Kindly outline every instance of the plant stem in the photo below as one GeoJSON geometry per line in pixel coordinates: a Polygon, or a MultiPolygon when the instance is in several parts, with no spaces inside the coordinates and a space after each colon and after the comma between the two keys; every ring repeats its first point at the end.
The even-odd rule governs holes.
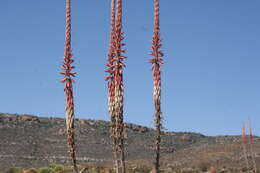
{"type": "Polygon", "coordinates": [[[60,73],[65,77],[62,81],[65,85],[64,84],[64,89],[66,100],[66,109],[65,107],[66,115],[66,129],[67,133],[68,151],[72,160],[73,165],[75,173],[78,173],[78,171],[76,163],[76,156],[75,152],[76,148],[75,146],[74,117],[74,108],[73,91],[73,87],[72,83],[74,82],[72,78],[73,77],[75,77],[75,73],[70,71],[74,69],[74,66],[71,65],[73,62],[72,58],[71,41],[71,0],[66,0],[66,27],[65,40],[64,61],[62,67],[64,71],[60,73]]]}
{"type": "Polygon", "coordinates": [[[160,33],[159,12],[159,0],[154,0],[154,26],[153,30],[152,51],[151,55],[154,57],[150,59],[151,64],[152,62],[153,78],[154,85],[153,92],[153,98],[155,109],[155,122],[156,134],[155,145],[156,149],[155,156],[155,161],[154,165],[156,173],[159,173],[160,165],[160,152],[161,132],[161,127],[162,129],[161,121],[162,117],[161,116],[161,66],[163,63],[163,58],[162,60],[163,54],[161,50],[160,51],[161,45],[160,33]]]}

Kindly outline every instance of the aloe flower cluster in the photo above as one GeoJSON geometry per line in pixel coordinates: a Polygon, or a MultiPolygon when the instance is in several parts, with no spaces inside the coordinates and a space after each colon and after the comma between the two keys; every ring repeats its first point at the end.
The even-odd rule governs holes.
{"type": "Polygon", "coordinates": [[[106,79],[108,82],[108,105],[109,113],[111,117],[112,118],[113,118],[114,98],[114,70],[115,54],[114,50],[115,50],[114,44],[115,36],[115,2],[116,2],[115,0],[111,0],[111,27],[109,44],[108,60],[107,58],[108,63],[107,65],[108,69],[105,71],[109,73],[109,74],[106,78],[106,79]]]}
{"type": "Polygon", "coordinates": [[[122,0],[112,0],[111,5],[111,26],[110,41],[108,57],[108,61],[107,68],[106,72],[110,73],[106,79],[108,82],[108,101],[109,111],[111,118],[111,137],[113,138],[114,148],[113,146],[116,168],[116,172],[119,172],[119,158],[120,156],[121,171],[124,173],[125,171],[125,166],[124,143],[124,133],[123,113],[124,99],[123,94],[124,96],[123,75],[123,68],[126,66],[123,62],[126,57],[122,55],[125,51],[121,48],[125,45],[121,42],[124,39],[122,29],[122,0]],[[114,9],[116,5],[116,10],[114,9]]]}
{"type": "Polygon", "coordinates": [[[115,131],[115,125],[114,106],[114,98],[115,94],[114,87],[114,67],[115,55],[114,51],[115,49],[114,45],[115,35],[115,12],[116,2],[115,0],[111,0],[111,22],[109,46],[108,59],[107,58],[108,63],[107,65],[108,69],[105,71],[109,73],[109,74],[106,78],[106,79],[108,82],[108,111],[110,115],[111,123],[110,133],[113,140],[113,149],[115,164],[116,170],[120,169],[119,168],[118,157],[119,159],[118,152],[116,151],[116,147],[117,141],[115,137],[116,136],[115,131]]]}
{"type": "Polygon", "coordinates": [[[161,116],[161,66],[163,63],[163,58],[162,60],[163,54],[161,48],[160,30],[159,15],[159,0],[154,0],[154,27],[153,31],[152,48],[151,47],[152,53],[151,52],[152,58],[149,60],[152,64],[153,79],[154,83],[153,93],[153,97],[155,109],[155,116],[156,136],[156,146],[155,167],[156,173],[160,172],[159,171],[160,148],[161,134],[161,127],[162,129],[161,121],[162,117],[161,116]]]}
{"type": "Polygon", "coordinates": [[[75,73],[71,71],[75,68],[72,66],[73,60],[72,60],[71,39],[71,0],[66,0],[66,27],[65,40],[64,61],[62,66],[63,72],[60,73],[64,76],[64,77],[62,81],[60,82],[64,83],[64,88],[66,100],[66,109],[65,107],[66,115],[66,126],[67,134],[68,150],[73,163],[75,173],[79,173],[78,172],[76,164],[75,143],[74,120],[74,111],[73,90],[73,81],[72,77],[75,77],[75,73]]]}

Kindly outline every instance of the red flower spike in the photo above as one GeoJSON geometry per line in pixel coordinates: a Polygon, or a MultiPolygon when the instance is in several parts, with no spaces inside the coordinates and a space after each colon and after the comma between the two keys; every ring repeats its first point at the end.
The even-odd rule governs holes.
{"type": "Polygon", "coordinates": [[[122,62],[126,57],[121,55],[126,51],[121,48],[125,45],[122,41],[124,39],[122,31],[122,0],[111,0],[111,29],[109,47],[107,70],[105,71],[109,73],[107,78],[108,82],[108,93],[109,111],[111,118],[111,137],[113,138],[114,146],[114,153],[116,168],[116,170],[119,170],[119,164],[118,155],[121,155],[120,161],[121,165],[122,172],[125,172],[124,149],[123,131],[124,127],[123,120],[123,92],[124,94],[123,87],[123,68],[126,65],[122,62]],[[115,5],[116,7],[116,13],[115,10],[115,5]]]}
{"type": "Polygon", "coordinates": [[[63,80],[60,81],[64,84],[64,88],[66,104],[66,109],[65,107],[66,115],[66,122],[67,134],[68,150],[73,163],[74,171],[75,173],[79,173],[76,165],[75,142],[74,121],[74,108],[73,91],[73,87],[72,83],[75,81],[71,77],[75,77],[76,73],[71,71],[75,68],[75,67],[71,65],[74,61],[75,60],[72,60],[71,37],[71,0],[66,0],[66,25],[65,42],[64,55],[62,69],[65,71],[60,73],[64,76],[63,80]]]}
{"type": "Polygon", "coordinates": [[[160,49],[162,45],[161,42],[160,34],[159,15],[159,0],[154,0],[154,23],[153,36],[151,50],[153,51],[149,54],[153,56],[148,62],[152,63],[153,83],[154,83],[153,96],[155,111],[155,117],[156,137],[156,144],[155,162],[154,169],[156,173],[159,173],[159,169],[160,165],[159,162],[160,158],[160,154],[161,128],[162,128],[161,121],[162,117],[161,116],[161,66],[163,63],[163,58],[162,60],[163,55],[162,51],[160,49]]]}
{"type": "Polygon", "coordinates": [[[242,128],[242,140],[243,144],[246,144],[246,140],[247,142],[246,138],[245,125],[244,121],[243,123],[242,128]]]}

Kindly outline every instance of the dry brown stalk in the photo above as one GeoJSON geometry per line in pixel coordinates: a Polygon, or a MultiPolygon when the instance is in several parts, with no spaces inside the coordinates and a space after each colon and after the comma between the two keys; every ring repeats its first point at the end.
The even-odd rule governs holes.
{"type": "Polygon", "coordinates": [[[67,133],[68,151],[72,160],[73,165],[75,173],[79,173],[76,164],[76,156],[75,152],[76,148],[75,146],[74,117],[74,110],[73,89],[73,81],[72,77],[75,77],[75,73],[70,71],[74,70],[74,66],[70,65],[73,63],[72,57],[71,42],[71,0],[66,0],[66,25],[65,42],[64,57],[64,61],[62,67],[62,69],[65,71],[60,73],[65,77],[62,81],[63,84],[64,82],[64,88],[66,100],[66,109],[65,107],[66,115],[66,129],[67,133]]]}
{"type": "Polygon", "coordinates": [[[257,173],[257,168],[255,159],[255,155],[253,151],[253,146],[254,140],[252,132],[251,123],[250,117],[248,120],[249,135],[250,147],[250,151],[252,159],[254,169],[254,173],[257,173]]]}
{"type": "Polygon", "coordinates": [[[247,172],[249,173],[249,164],[247,156],[246,147],[246,142],[247,144],[246,140],[247,142],[246,137],[245,124],[243,120],[242,131],[242,142],[243,152],[247,168],[247,172]]]}
{"type": "Polygon", "coordinates": [[[154,86],[153,93],[153,97],[155,109],[155,117],[156,137],[156,144],[155,163],[155,167],[156,173],[159,173],[160,161],[160,151],[161,131],[162,126],[161,121],[162,117],[161,116],[161,66],[163,63],[163,54],[161,50],[160,26],[159,21],[159,0],[154,0],[154,25],[153,34],[152,47],[152,51],[151,55],[154,57],[149,60],[152,64],[153,76],[154,86]]]}

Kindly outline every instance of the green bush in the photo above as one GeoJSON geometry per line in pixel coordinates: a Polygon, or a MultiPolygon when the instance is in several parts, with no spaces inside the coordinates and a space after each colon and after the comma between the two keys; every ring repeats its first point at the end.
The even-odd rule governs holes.
{"type": "Polygon", "coordinates": [[[58,166],[61,166],[59,165],[54,163],[50,163],[52,164],[49,164],[49,167],[53,169],[58,166]]]}
{"type": "MultiPolygon", "coordinates": [[[[69,172],[73,171],[73,168],[71,167],[64,167],[64,171],[63,169],[64,172],[69,172]]],[[[79,170],[79,167],[78,168],[79,170]]]]}
{"type": "Polygon", "coordinates": [[[42,167],[44,168],[40,168],[38,169],[38,173],[53,173],[55,172],[51,169],[53,168],[46,167],[42,167]]]}
{"type": "MultiPolygon", "coordinates": [[[[74,170],[72,169],[74,168],[70,167],[57,164],[50,164],[49,167],[51,168],[52,172],[49,173],[57,173],[57,172],[60,173],[60,172],[65,173],[69,173],[74,170]]],[[[48,173],[50,172],[46,172],[48,173]]]]}
{"type": "Polygon", "coordinates": [[[5,173],[21,173],[22,172],[22,168],[11,168],[5,173]]]}
{"type": "Polygon", "coordinates": [[[51,167],[53,171],[56,172],[60,171],[64,171],[65,167],[63,165],[55,164],[50,164],[49,167],[50,165],[50,169],[51,167]]]}

